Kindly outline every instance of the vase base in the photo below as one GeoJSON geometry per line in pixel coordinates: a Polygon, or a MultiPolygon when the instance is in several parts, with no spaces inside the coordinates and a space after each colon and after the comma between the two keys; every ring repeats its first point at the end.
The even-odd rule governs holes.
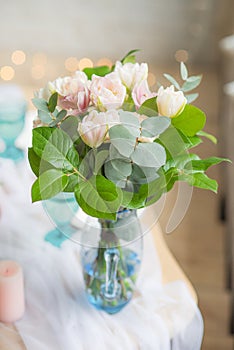
{"type": "Polygon", "coordinates": [[[131,297],[127,300],[122,301],[120,300],[114,302],[110,302],[106,301],[100,297],[96,298],[90,295],[87,295],[89,303],[93,305],[96,309],[104,311],[109,314],[115,314],[119,312],[130,302],[131,298],[131,297]],[[116,303],[116,305],[113,304],[116,303]]]}

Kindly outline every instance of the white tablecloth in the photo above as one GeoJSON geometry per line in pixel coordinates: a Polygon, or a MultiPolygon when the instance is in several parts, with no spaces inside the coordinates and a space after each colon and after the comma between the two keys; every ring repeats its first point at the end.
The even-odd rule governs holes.
{"type": "Polygon", "coordinates": [[[69,240],[65,241],[60,249],[44,241],[44,236],[53,225],[39,203],[31,204],[30,193],[31,184],[34,179],[26,160],[16,165],[9,160],[0,160],[0,206],[1,210],[0,227],[0,259],[13,259],[17,261],[23,266],[25,278],[26,300],[26,311],[23,319],[15,323],[28,350],[123,350],[170,350],[200,350],[203,333],[203,322],[199,311],[182,280],[162,286],[160,264],[154,246],[151,235],[147,234],[144,239],[144,257],[139,277],[137,290],[133,299],[122,311],[114,315],[109,315],[104,312],[95,310],[87,301],[84,292],[84,286],[79,259],[79,245],[74,243],[69,240]]]}

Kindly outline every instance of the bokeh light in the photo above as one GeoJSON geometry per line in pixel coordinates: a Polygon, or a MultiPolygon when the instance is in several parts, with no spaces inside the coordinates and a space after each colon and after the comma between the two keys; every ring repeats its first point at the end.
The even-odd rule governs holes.
{"type": "Polygon", "coordinates": [[[98,66],[107,66],[111,68],[113,64],[111,60],[107,58],[102,58],[98,60],[97,65],[98,66]]]}
{"type": "Polygon", "coordinates": [[[3,66],[1,69],[0,74],[1,78],[6,81],[12,80],[13,79],[15,74],[15,70],[10,66],[3,66]]]}
{"type": "Polygon", "coordinates": [[[82,70],[85,68],[91,68],[93,67],[93,63],[91,59],[87,58],[82,58],[79,62],[79,69],[82,70]]]}
{"type": "Polygon", "coordinates": [[[17,50],[12,53],[11,58],[12,62],[16,65],[21,65],[25,62],[26,58],[26,53],[25,55],[24,51],[20,50],[17,50]]]}
{"type": "Polygon", "coordinates": [[[72,72],[76,71],[79,67],[79,62],[76,57],[68,57],[65,61],[65,68],[70,72],[72,72]]]}
{"type": "Polygon", "coordinates": [[[175,54],[175,57],[176,61],[181,62],[186,62],[188,60],[189,56],[188,51],[183,49],[179,49],[181,50],[177,50],[175,54]]]}

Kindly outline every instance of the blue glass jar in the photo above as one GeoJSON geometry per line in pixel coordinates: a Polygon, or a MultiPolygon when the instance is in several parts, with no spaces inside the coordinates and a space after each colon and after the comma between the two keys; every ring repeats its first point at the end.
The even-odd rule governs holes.
{"type": "Polygon", "coordinates": [[[142,233],[140,223],[135,210],[123,210],[117,214],[117,221],[107,220],[99,220],[95,230],[99,230],[99,239],[97,245],[87,246],[87,234],[90,238],[89,225],[87,225],[83,233],[85,243],[82,248],[82,252],[81,257],[86,294],[89,301],[92,305],[98,309],[103,310],[110,314],[116,313],[129,303],[134,293],[136,281],[141,262],[142,252],[142,233]]]}
{"type": "Polygon", "coordinates": [[[15,146],[15,142],[17,138],[20,134],[23,129],[25,121],[26,107],[27,109],[26,103],[23,99],[15,100],[12,97],[12,101],[6,100],[0,100],[0,137],[4,143],[5,149],[0,153],[0,157],[9,158],[15,161],[21,160],[24,156],[24,152],[20,149],[15,146]]]}

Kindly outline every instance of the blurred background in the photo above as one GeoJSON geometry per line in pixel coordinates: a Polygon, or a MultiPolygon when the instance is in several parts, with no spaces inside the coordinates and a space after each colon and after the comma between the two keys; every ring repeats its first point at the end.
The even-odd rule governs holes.
{"type": "MultiPolygon", "coordinates": [[[[95,65],[111,64],[122,57],[130,50],[137,48],[142,49],[137,56],[138,61],[149,63],[149,84],[153,90],[157,85],[157,81],[164,83],[163,72],[179,76],[179,62],[184,61],[188,65],[190,74],[203,74],[203,81],[198,90],[200,96],[195,104],[207,113],[207,130],[221,138],[218,147],[208,142],[199,147],[200,156],[205,157],[215,154],[233,158],[232,151],[234,108],[234,89],[231,83],[234,79],[234,0],[148,0],[144,1],[120,0],[116,2],[105,0],[93,1],[69,0],[65,2],[60,0],[43,0],[39,2],[34,0],[8,1],[0,0],[1,11],[0,32],[0,86],[12,83],[20,86],[26,98],[29,110],[34,109],[30,101],[35,90],[44,86],[47,81],[55,79],[59,75],[67,75],[78,69],[95,65]]],[[[211,170],[210,174],[222,184],[219,196],[204,191],[194,190],[192,200],[185,218],[171,235],[165,234],[165,238],[171,250],[194,285],[198,294],[200,307],[205,321],[205,333],[203,350],[216,350],[232,349],[233,340],[231,333],[234,327],[231,322],[233,311],[233,252],[234,248],[233,227],[233,171],[230,166],[211,170]]],[[[169,215],[176,199],[176,188],[167,198],[167,204],[161,218],[162,229],[166,232],[169,215]]]]}

